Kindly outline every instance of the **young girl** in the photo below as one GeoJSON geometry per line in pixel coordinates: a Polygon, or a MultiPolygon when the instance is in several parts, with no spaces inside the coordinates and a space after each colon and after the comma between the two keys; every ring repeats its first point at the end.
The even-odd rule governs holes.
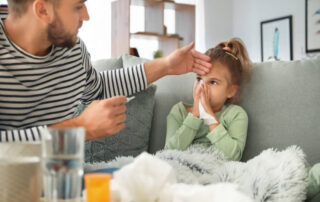
{"type": "Polygon", "coordinates": [[[193,91],[193,97],[194,101],[193,106],[179,102],[172,108],[167,118],[167,134],[166,138],[165,149],[172,149],[185,150],[192,144],[201,144],[207,146],[213,145],[218,149],[224,153],[225,157],[231,160],[240,160],[244,149],[247,135],[248,117],[244,109],[236,104],[240,102],[241,89],[243,85],[249,78],[250,70],[252,66],[245,47],[241,40],[233,37],[230,41],[219,43],[216,47],[209,49],[205,54],[211,57],[212,67],[210,72],[204,76],[197,75],[193,91]]]}

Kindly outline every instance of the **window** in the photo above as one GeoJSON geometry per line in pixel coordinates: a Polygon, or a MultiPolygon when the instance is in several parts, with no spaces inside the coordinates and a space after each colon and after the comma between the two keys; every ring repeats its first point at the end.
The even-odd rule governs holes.
{"type": "Polygon", "coordinates": [[[94,60],[110,58],[111,56],[111,0],[95,0],[93,1],[87,1],[86,3],[90,18],[90,20],[83,23],[83,27],[79,31],[79,37],[84,41],[91,56],[91,60],[94,61],[94,60]]]}
{"type": "Polygon", "coordinates": [[[175,18],[175,9],[173,4],[169,3],[165,3],[164,16],[164,24],[167,28],[167,34],[174,34],[176,33],[175,26],[176,26],[175,23],[176,19],[175,18]]]}
{"type": "Polygon", "coordinates": [[[143,5],[130,5],[130,33],[143,32],[145,29],[145,23],[144,25],[145,19],[145,9],[143,5]]]}

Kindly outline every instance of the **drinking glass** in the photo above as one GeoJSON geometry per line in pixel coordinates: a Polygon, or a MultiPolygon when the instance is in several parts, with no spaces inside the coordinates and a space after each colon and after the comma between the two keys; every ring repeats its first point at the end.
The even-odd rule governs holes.
{"type": "Polygon", "coordinates": [[[46,202],[55,202],[59,201],[70,202],[76,202],[81,201],[81,190],[83,171],[84,148],[85,132],[84,128],[51,128],[43,130],[42,143],[42,165],[43,179],[44,197],[46,202]]]}

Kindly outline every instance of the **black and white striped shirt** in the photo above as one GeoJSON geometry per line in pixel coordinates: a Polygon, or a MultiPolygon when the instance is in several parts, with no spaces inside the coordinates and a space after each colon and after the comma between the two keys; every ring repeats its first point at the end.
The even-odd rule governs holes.
{"type": "Polygon", "coordinates": [[[108,98],[118,95],[123,95],[127,96],[145,89],[147,85],[143,64],[128,68],[125,68],[98,73],[91,65],[90,58],[84,43],[79,39],[76,45],[70,49],[57,47],[53,47],[51,51],[47,56],[41,57],[31,55],[26,52],[13,43],[5,34],[3,22],[0,20],[0,142],[9,141],[37,141],[41,138],[39,129],[44,126],[56,123],[72,118],[76,110],[77,106],[81,103],[87,105],[94,100],[108,98]]]}

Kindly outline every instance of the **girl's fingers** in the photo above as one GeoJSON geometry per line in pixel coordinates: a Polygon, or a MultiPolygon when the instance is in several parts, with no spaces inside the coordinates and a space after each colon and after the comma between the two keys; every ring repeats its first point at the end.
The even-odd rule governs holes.
{"type": "Polygon", "coordinates": [[[203,85],[203,94],[202,92],[203,96],[202,101],[203,104],[207,104],[209,100],[208,89],[206,85],[203,85]]]}
{"type": "Polygon", "coordinates": [[[202,91],[202,85],[201,83],[198,87],[197,92],[196,94],[199,99],[199,97],[202,91]]]}
{"type": "Polygon", "coordinates": [[[209,91],[208,87],[206,87],[206,91],[208,99],[209,99],[209,91]]]}

